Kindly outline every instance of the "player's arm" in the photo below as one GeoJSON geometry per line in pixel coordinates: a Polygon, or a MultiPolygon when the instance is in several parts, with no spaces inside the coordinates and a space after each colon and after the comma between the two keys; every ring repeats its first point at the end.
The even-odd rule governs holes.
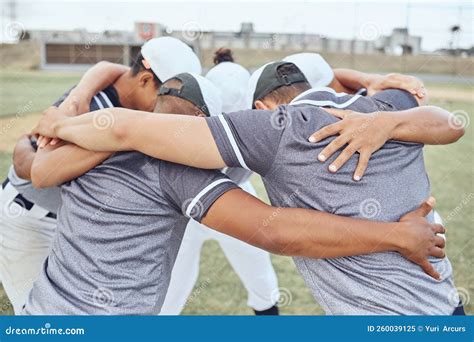
{"type": "Polygon", "coordinates": [[[95,94],[112,84],[122,75],[130,69],[125,66],[105,61],[101,61],[86,71],[75,88],[74,87],[61,105],[60,108],[66,108],[71,105],[72,101],[76,101],[78,105],[78,114],[89,112],[89,108],[91,101],[95,94]]]}
{"type": "Polygon", "coordinates": [[[444,239],[435,234],[445,232],[441,225],[430,224],[424,218],[432,209],[432,205],[427,202],[416,210],[406,215],[397,223],[389,223],[360,220],[305,209],[272,207],[238,188],[225,193],[215,201],[201,222],[216,230],[273,253],[291,256],[301,256],[313,258],[332,258],[388,251],[397,251],[423,268],[425,272],[436,278],[440,277],[428,261],[427,256],[444,257],[444,239]],[[236,215],[236,212],[245,212],[245,215],[236,215]]]}
{"type": "Polygon", "coordinates": [[[31,178],[33,185],[37,188],[44,188],[61,185],[66,182],[77,178],[96,166],[109,157],[111,153],[107,152],[97,152],[86,150],[76,145],[62,141],[53,146],[49,145],[38,150],[31,166],[31,178]]]}
{"type": "Polygon", "coordinates": [[[338,84],[347,89],[351,90],[352,93],[362,88],[366,88],[369,95],[373,95],[378,92],[383,90],[392,88],[405,90],[422,100],[425,96],[424,84],[418,78],[408,75],[393,73],[385,75],[371,74],[349,69],[334,69],[335,78],[333,82],[337,91],[338,84]]]}
{"type": "Polygon", "coordinates": [[[436,106],[422,106],[399,111],[387,112],[383,111],[371,113],[359,113],[352,111],[332,109],[325,109],[342,120],[338,122],[324,127],[309,138],[310,142],[317,142],[334,135],[339,135],[319,153],[318,159],[323,162],[329,158],[337,151],[343,148],[343,150],[328,168],[332,172],[337,172],[355,153],[359,153],[359,162],[354,174],[354,179],[358,181],[362,178],[372,154],[380,148],[389,140],[395,140],[433,145],[454,143],[463,136],[465,132],[464,128],[456,123],[456,118],[449,112],[436,106]]]}
{"type": "Polygon", "coordinates": [[[13,154],[13,165],[16,173],[19,177],[27,180],[31,179],[31,168],[33,161],[35,157],[35,149],[32,145],[30,140],[30,136],[26,135],[22,135],[15,146],[13,154]]]}
{"type": "Polygon", "coordinates": [[[193,116],[169,114],[158,114],[137,111],[120,108],[110,108],[72,117],[61,114],[61,111],[54,111],[44,116],[33,132],[44,136],[61,139],[70,142],[88,150],[106,152],[135,150],[153,157],[195,167],[210,169],[218,169],[226,166],[221,157],[205,119],[193,116]],[[113,124],[104,127],[96,124],[101,121],[102,116],[113,124]]]}
{"type": "Polygon", "coordinates": [[[337,77],[335,73],[334,77],[330,83],[326,86],[333,89],[337,92],[340,93],[352,94],[356,92],[356,91],[361,88],[355,89],[353,89],[343,85],[339,79],[337,77]]]}
{"type": "Polygon", "coordinates": [[[429,273],[434,275],[433,270],[427,259],[429,255],[443,257],[444,239],[436,236],[437,232],[444,232],[443,226],[431,224],[424,218],[434,207],[434,199],[430,198],[416,210],[402,217],[398,223],[386,223],[343,217],[308,209],[282,208],[272,207],[240,189],[226,177],[214,170],[205,170],[186,167],[172,163],[160,162],[159,181],[160,189],[178,211],[212,228],[269,251],[280,254],[318,258],[329,258],[385,251],[398,251],[411,260],[419,264],[429,273]]]}

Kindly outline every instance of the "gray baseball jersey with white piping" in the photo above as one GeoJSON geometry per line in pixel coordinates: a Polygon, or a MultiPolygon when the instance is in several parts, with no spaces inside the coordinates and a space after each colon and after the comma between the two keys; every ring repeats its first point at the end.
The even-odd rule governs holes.
{"type": "MultiPolygon", "coordinates": [[[[13,166],[11,166],[8,173],[8,179],[12,185],[18,192],[28,200],[52,213],[56,214],[61,204],[60,191],[60,187],[52,187],[44,189],[35,189],[31,181],[19,177],[16,172],[13,166]]],[[[113,107],[121,107],[118,95],[113,85],[98,93],[92,98],[89,110],[94,111],[104,108],[113,107]]],[[[52,106],[59,106],[67,97],[72,89],[70,89],[61,96],[52,106]]]]}
{"type": "MultiPolygon", "coordinates": [[[[310,90],[297,98],[295,104],[279,107],[275,112],[249,110],[206,119],[222,156],[228,166],[239,166],[253,170],[262,176],[271,203],[276,206],[289,207],[311,208],[339,215],[381,221],[398,221],[403,215],[419,206],[430,194],[430,186],[423,159],[423,145],[397,141],[389,141],[378,151],[373,154],[365,175],[360,182],[353,181],[352,176],[357,164],[358,157],[354,156],[334,175],[327,170],[329,164],[337,157],[337,153],[324,163],[317,161],[317,154],[335,138],[328,138],[318,143],[308,143],[309,136],[321,128],[339,120],[317,106],[325,106],[351,109],[362,112],[372,112],[378,110],[404,110],[418,105],[412,95],[400,90],[386,90],[373,97],[352,96],[337,93],[328,88],[310,90]]],[[[386,252],[350,257],[328,259],[294,258],[296,265],[316,299],[328,314],[431,314],[450,315],[457,305],[451,265],[447,258],[429,260],[444,279],[439,282],[426,275],[419,266],[412,263],[396,252],[386,252]]]]}
{"type": "Polygon", "coordinates": [[[217,198],[227,191],[238,187],[220,172],[196,169],[154,159],[135,152],[126,152],[115,154],[101,164],[75,180],[61,187],[62,203],[58,216],[58,230],[52,244],[52,249],[28,298],[24,313],[36,315],[50,314],[71,315],[93,314],[132,315],[150,315],[159,313],[168,287],[171,273],[189,217],[200,221],[217,198]]]}

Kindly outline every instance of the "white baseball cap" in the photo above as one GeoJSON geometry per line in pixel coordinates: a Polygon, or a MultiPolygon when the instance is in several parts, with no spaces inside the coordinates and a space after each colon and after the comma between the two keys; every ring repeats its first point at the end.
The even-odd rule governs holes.
{"type": "Polygon", "coordinates": [[[286,57],[282,60],[294,63],[303,73],[312,87],[328,86],[334,78],[334,72],[330,66],[322,56],[316,53],[298,53],[286,57]]]}
{"type": "Polygon", "coordinates": [[[216,116],[222,114],[222,105],[221,94],[218,88],[210,81],[202,76],[195,73],[180,73],[167,80],[177,79],[177,80],[181,81],[181,89],[167,88],[166,84],[160,87],[159,91],[159,95],[169,95],[178,97],[189,101],[199,108],[208,116],[216,116]]]}
{"type": "Polygon", "coordinates": [[[233,62],[223,62],[210,69],[206,76],[206,78],[212,82],[220,91],[222,100],[222,108],[223,112],[233,112],[249,108],[246,102],[246,93],[248,84],[250,77],[250,72],[242,66],[233,62]]]}
{"type": "Polygon", "coordinates": [[[172,37],[161,37],[157,38],[154,38],[146,42],[141,49],[141,53],[145,61],[145,67],[149,66],[156,76],[163,82],[180,73],[186,73],[184,72],[200,74],[202,72],[201,63],[196,55],[189,46],[180,40],[172,37]]]}

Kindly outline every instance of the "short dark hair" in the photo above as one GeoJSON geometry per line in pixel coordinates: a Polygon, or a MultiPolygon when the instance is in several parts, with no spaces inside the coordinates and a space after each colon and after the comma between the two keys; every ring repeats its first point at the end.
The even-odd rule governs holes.
{"type": "Polygon", "coordinates": [[[143,66],[143,61],[144,57],[143,57],[141,52],[140,51],[132,61],[130,66],[131,68],[132,76],[136,76],[138,73],[143,72],[148,72],[152,74],[156,87],[159,88],[162,84],[162,82],[151,69],[146,69],[144,65],[143,66]]]}
{"type": "MultiPolygon", "coordinates": [[[[297,96],[303,92],[311,88],[309,82],[299,82],[289,85],[284,85],[275,89],[262,98],[261,99],[262,101],[269,100],[279,104],[286,104],[290,102],[297,96]]],[[[277,74],[280,76],[288,76],[294,74],[301,73],[300,69],[292,63],[288,63],[280,66],[277,70],[277,74]]]]}
{"type": "MultiPolygon", "coordinates": [[[[164,111],[170,114],[188,114],[192,113],[194,115],[205,114],[203,111],[190,101],[179,97],[168,95],[159,95],[156,103],[154,112],[164,111]]],[[[163,86],[170,88],[177,89],[181,89],[182,85],[182,81],[175,78],[171,78],[163,83],[163,86]]]]}

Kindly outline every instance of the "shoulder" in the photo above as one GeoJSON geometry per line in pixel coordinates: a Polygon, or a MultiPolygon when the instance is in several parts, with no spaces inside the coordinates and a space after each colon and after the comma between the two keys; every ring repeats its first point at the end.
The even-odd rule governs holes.
{"type": "Polygon", "coordinates": [[[334,89],[327,87],[317,87],[308,90],[297,96],[290,104],[294,105],[304,104],[323,107],[341,108],[340,109],[346,108],[361,98],[361,95],[355,95],[343,93],[337,93],[334,89]]]}

